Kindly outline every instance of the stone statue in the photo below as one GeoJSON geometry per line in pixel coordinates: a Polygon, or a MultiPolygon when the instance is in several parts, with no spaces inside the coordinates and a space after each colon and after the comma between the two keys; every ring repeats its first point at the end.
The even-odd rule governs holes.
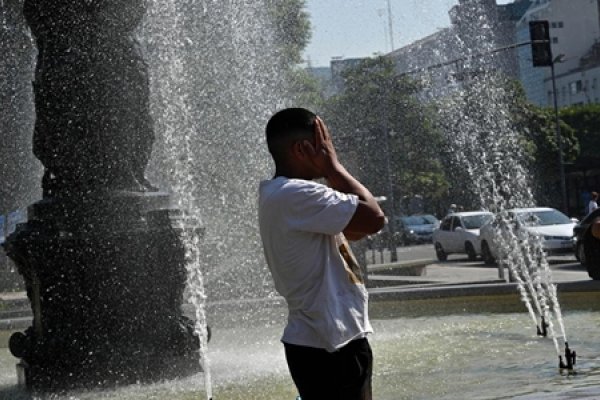
{"type": "Polygon", "coordinates": [[[44,197],[65,196],[107,190],[117,190],[139,192],[155,190],[144,175],[151,152],[154,139],[153,125],[149,108],[149,84],[147,68],[133,32],[145,13],[145,0],[24,0],[24,13],[36,41],[38,56],[34,85],[36,120],[34,135],[34,153],[45,167],[43,182],[44,197]]]}

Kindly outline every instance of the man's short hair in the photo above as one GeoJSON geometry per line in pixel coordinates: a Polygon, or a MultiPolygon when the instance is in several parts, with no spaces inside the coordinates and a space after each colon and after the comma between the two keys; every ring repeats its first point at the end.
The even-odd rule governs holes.
{"type": "Polygon", "coordinates": [[[596,200],[597,198],[598,200],[598,194],[597,192],[593,192],[591,193],[592,199],[596,200]]]}
{"type": "Polygon", "coordinates": [[[283,162],[287,154],[287,151],[294,142],[305,139],[312,139],[314,134],[315,124],[317,116],[312,112],[303,108],[288,108],[275,113],[268,122],[266,128],[266,138],[269,151],[274,159],[275,163],[283,162]]]}

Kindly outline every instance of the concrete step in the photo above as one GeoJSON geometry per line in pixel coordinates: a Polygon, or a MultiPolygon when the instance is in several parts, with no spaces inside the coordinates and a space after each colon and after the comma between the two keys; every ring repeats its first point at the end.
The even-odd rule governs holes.
{"type": "Polygon", "coordinates": [[[18,317],[20,318],[4,319],[0,319],[0,330],[23,330],[31,326],[32,322],[32,317],[18,317]]]}
{"type": "Polygon", "coordinates": [[[32,312],[30,308],[29,307],[27,308],[12,309],[4,310],[0,310],[0,320],[17,318],[26,317],[30,317],[32,316],[32,312]]]}

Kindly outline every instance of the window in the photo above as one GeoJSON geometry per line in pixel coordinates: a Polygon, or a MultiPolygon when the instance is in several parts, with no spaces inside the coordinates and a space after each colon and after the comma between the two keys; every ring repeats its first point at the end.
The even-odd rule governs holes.
{"type": "Polygon", "coordinates": [[[592,89],[596,89],[597,85],[597,78],[594,78],[592,81],[592,89]]]}
{"type": "Polygon", "coordinates": [[[463,224],[466,229],[479,229],[484,225],[492,221],[494,217],[490,214],[483,214],[477,215],[467,216],[463,217],[463,224]]]}
{"type": "Polygon", "coordinates": [[[449,231],[450,231],[451,227],[451,220],[453,220],[449,217],[446,217],[442,222],[440,226],[440,230],[449,231]]]}
{"type": "Polygon", "coordinates": [[[579,93],[583,91],[583,84],[581,80],[576,80],[578,81],[571,82],[569,85],[569,90],[571,95],[574,95],[579,93]]]}
{"type": "Polygon", "coordinates": [[[551,28],[556,28],[558,27],[558,23],[556,22],[552,22],[551,24],[551,28]]]}
{"type": "Polygon", "coordinates": [[[552,43],[554,44],[558,44],[559,42],[559,41],[558,37],[553,37],[552,39],[552,43]]]}
{"type": "Polygon", "coordinates": [[[559,28],[564,28],[564,23],[561,21],[560,21],[557,23],[558,27],[559,28]]]}
{"type": "Polygon", "coordinates": [[[462,225],[459,217],[455,216],[453,217],[452,218],[452,231],[454,231],[458,228],[461,227],[462,229],[462,225]]]}

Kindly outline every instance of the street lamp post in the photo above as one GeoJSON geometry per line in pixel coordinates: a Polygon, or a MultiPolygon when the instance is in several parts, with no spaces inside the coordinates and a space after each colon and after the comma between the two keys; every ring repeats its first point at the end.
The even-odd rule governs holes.
{"type": "Polygon", "coordinates": [[[385,149],[386,174],[389,204],[389,220],[388,218],[389,241],[388,245],[390,253],[390,258],[391,262],[397,262],[398,260],[395,236],[395,213],[394,190],[393,184],[391,160],[390,139],[394,134],[394,132],[387,129],[387,119],[385,122],[386,128],[384,131],[386,151],[385,149]]]}
{"type": "Polygon", "coordinates": [[[551,76],[553,88],[553,94],[554,112],[555,122],[556,138],[558,146],[559,163],[559,167],[561,186],[562,206],[564,212],[568,214],[568,205],[565,170],[564,166],[563,145],[560,123],[558,104],[558,98],[556,84],[555,64],[561,62],[564,56],[561,54],[552,60],[550,65],[551,71],[551,76]]]}

